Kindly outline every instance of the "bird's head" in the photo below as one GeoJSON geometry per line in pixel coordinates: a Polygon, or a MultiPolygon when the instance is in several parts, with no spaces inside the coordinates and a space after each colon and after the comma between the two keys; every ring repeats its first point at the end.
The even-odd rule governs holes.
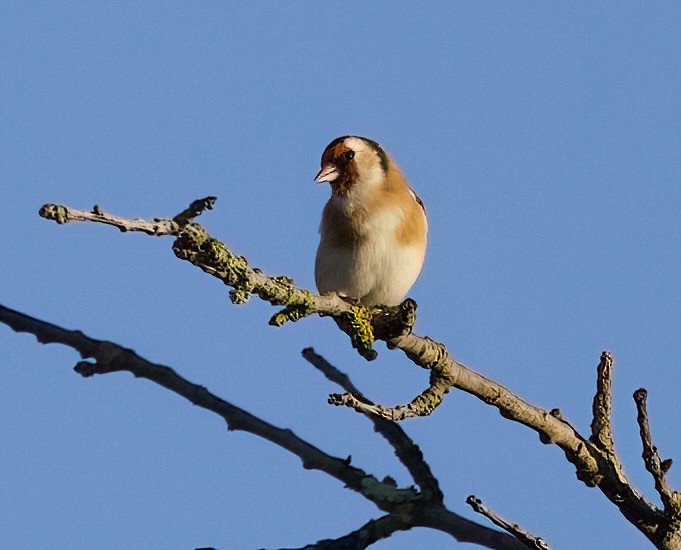
{"type": "Polygon", "coordinates": [[[385,181],[391,160],[378,143],[367,138],[356,136],[342,136],[332,141],[326,148],[321,159],[321,168],[315,179],[316,182],[327,182],[331,185],[333,194],[343,197],[356,188],[362,188],[366,191],[380,185],[385,181]]]}

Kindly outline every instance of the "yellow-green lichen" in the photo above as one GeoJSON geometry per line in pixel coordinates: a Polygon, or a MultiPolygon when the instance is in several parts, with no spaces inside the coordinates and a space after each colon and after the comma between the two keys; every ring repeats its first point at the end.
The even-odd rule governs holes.
{"type": "Polygon", "coordinates": [[[351,338],[353,347],[355,347],[362,356],[370,360],[374,359],[377,355],[372,346],[375,340],[373,328],[371,323],[372,317],[370,313],[366,308],[359,306],[350,306],[349,310],[341,314],[342,325],[344,324],[351,338]]]}
{"type": "Polygon", "coordinates": [[[40,216],[46,219],[55,221],[59,224],[65,224],[68,220],[68,211],[66,207],[60,205],[52,204],[46,204],[40,209],[39,214],[40,216]]]}
{"type": "Polygon", "coordinates": [[[234,255],[220,241],[209,236],[205,230],[197,224],[188,224],[182,231],[173,245],[173,249],[176,255],[182,259],[186,260],[214,276],[222,280],[225,284],[234,287],[229,296],[233,303],[242,303],[247,301],[254,289],[253,274],[245,258],[234,255]]]}
{"type": "Polygon", "coordinates": [[[230,299],[232,303],[237,305],[247,302],[251,295],[251,293],[246,289],[242,287],[238,287],[240,288],[235,288],[229,292],[230,299]]]}
{"type": "Polygon", "coordinates": [[[288,322],[294,322],[311,314],[312,310],[308,307],[295,305],[297,306],[288,306],[281,310],[271,317],[269,324],[273,326],[281,326],[288,322]]]}
{"type": "MultiPolygon", "coordinates": [[[[277,326],[281,326],[287,322],[294,322],[304,317],[311,315],[315,311],[314,306],[314,294],[306,290],[301,290],[302,299],[298,302],[287,306],[285,308],[273,315],[269,322],[270,325],[277,326]]],[[[291,287],[293,292],[296,288],[292,286],[293,281],[289,279],[287,282],[291,287]]],[[[289,301],[293,299],[293,296],[289,296],[289,301]]],[[[270,300],[273,304],[277,301],[270,300]]]]}

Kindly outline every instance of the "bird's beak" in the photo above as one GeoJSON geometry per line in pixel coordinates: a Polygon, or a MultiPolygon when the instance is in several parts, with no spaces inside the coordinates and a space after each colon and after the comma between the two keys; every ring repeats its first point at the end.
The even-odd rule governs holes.
{"type": "Polygon", "coordinates": [[[339,174],[337,169],[335,165],[331,164],[326,164],[328,165],[323,166],[316,176],[314,181],[318,183],[325,182],[331,183],[337,178],[339,174]]]}

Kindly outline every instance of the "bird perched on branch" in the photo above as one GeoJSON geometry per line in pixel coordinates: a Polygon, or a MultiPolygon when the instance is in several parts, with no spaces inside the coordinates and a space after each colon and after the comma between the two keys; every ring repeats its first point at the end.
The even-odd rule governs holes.
{"type": "Polygon", "coordinates": [[[315,178],[315,182],[329,182],[332,194],[323,211],[320,229],[320,241],[315,262],[315,277],[318,290],[321,294],[335,292],[366,306],[379,305],[397,305],[418,278],[424,260],[427,241],[427,220],[423,203],[411,188],[395,162],[375,141],[360,136],[344,136],[336,139],[327,146],[321,158],[321,169],[315,178]]]}

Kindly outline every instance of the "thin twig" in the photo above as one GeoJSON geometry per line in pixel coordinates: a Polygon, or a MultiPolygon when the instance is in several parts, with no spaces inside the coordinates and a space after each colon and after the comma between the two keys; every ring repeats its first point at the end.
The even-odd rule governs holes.
{"type": "Polygon", "coordinates": [[[306,360],[326,377],[330,381],[338,385],[347,392],[353,394],[359,399],[371,405],[371,401],[366,397],[361,392],[352,382],[347,374],[341,371],[330,363],[322,356],[316,353],[313,348],[309,347],[302,350],[301,354],[306,360]]]}
{"type": "Polygon", "coordinates": [[[543,539],[532,534],[518,525],[508,521],[485,505],[482,500],[472,495],[466,498],[466,503],[470,505],[474,511],[486,517],[496,525],[504,529],[520,541],[529,548],[537,550],[550,550],[548,543],[543,539]]]}
{"type": "MultiPolygon", "coordinates": [[[[438,482],[424,458],[423,454],[420,449],[398,424],[373,414],[367,413],[366,416],[373,422],[375,431],[384,437],[393,448],[397,457],[410,473],[414,481],[419,487],[424,498],[431,502],[442,503],[443,497],[438,482]]],[[[331,381],[337,384],[348,392],[369,404],[371,403],[354,385],[346,374],[328,362],[325,358],[318,354],[311,348],[306,348],[301,352],[304,358],[331,381]]]]}
{"type": "Polygon", "coordinates": [[[657,447],[653,444],[647,409],[647,392],[643,387],[634,392],[633,397],[636,404],[637,412],[637,420],[643,449],[642,456],[646,469],[650,473],[654,480],[656,490],[659,494],[665,510],[668,514],[673,513],[677,518],[681,513],[681,497],[680,493],[672,490],[669,485],[666,478],[666,472],[670,468],[672,463],[671,459],[662,460],[658,452],[657,447]]]}
{"type": "Polygon", "coordinates": [[[593,419],[591,425],[591,435],[590,440],[602,448],[606,452],[614,453],[614,443],[612,433],[612,370],[614,362],[612,356],[609,352],[604,351],[601,356],[599,364],[597,368],[597,390],[593,400],[593,419]]]}
{"type": "Polygon", "coordinates": [[[63,205],[51,204],[44,204],[39,211],[39,215],[44,218],[53,220],[60,224],[72,222],[94,222],[109,225],[117,228],[123,232],[142,232],[149,235],[158,236],[178,236],[180,229],[180,225],[168,219],[157,219],[151,220],[122,218],[104,211],[96,204],[91,211],[86,211],[69,208],[63,205]]]}
{"type": "Polygon", "coordinates": [[[449,388],[453,385],[450,377],[440,369],[431,371],[429,387],[407,404],[388,407],[381,405],[377,405],[363,399],[359,396],[350,392],[342,394],[329,394],[328,403],[338,406],[345,406],[353,409],[360,413],[376,415],[391,421],[399,421],[409,418],[430,415],[441,403],[445,395],[449,392],[449,388]]]}
{"type": "Polygon", "coordinates": [[[213,196],[209,196],[204,198],[195,200],[183,211],[174,217],[173,221],[181,226],[185,226],[192,221],[206,210],[213,210],[217,197],[213,196]]]}

